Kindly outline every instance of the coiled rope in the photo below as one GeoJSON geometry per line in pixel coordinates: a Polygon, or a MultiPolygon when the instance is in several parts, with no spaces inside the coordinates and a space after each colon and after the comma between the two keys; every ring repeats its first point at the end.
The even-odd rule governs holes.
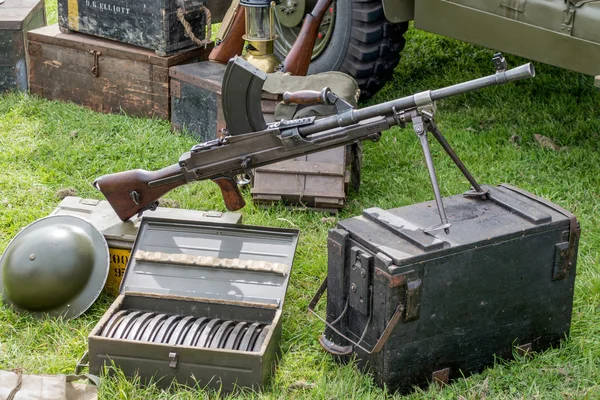
{"type": "Polygon", "coordinates": [[[211,43],[212,30],[211,27],[212,19],[210,10],[206,6],[202,5],[199,9],[204,13],[206,22],[206,32],[205,39],[201,40],[196,37],[190,24],[185,18],[185,14],[181,8],[177,8],[177,15],[178,19],[183,26],[186,35],[192,42],[198,46],[203,46],[206,48],[209,43],[211,43]]]}

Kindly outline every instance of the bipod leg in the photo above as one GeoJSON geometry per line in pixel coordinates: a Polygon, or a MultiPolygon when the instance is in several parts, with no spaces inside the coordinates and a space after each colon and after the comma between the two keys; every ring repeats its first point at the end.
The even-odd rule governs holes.
{"type": "Polygon", "coordinates": [[[423,229],[427,233],[443,229],[446,234],[449,234],[449,229],[451,225],[448,221],[443,204],[441,195],[429,146],[427,136],[427,131],[424,125],[422,116],[419,114],[412,118],[413,128],[420,141],[421,146],[423,150],[435,198],[441,221],[442,224],[423,229]]]}
{"type": "Polygon", "coordinates": [[[477,182],[465,166],[456,153],[448,143],[432,118],[425,117],[424,119],[427,130],[431,132],[461,172],[470,183],[474,190],[469,191],[465,193],[465,196],[472,197],[480,197],[483,199],[487,198],[488,189],[483,189],[477,182]]]}

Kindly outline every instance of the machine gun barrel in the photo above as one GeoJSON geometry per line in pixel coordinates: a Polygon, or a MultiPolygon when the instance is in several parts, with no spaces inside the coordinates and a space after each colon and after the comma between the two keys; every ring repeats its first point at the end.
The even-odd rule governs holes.
{"type": "Polygon", "coordinates": [[[354,110],[350,110],[340,114],[315,121],[313,124],[298,128],[301,136],[306,136],[335,128],[347,126],[372,118],[376,117],[393,115],[394,110],[404,110],[416,107],[427,105],[439,100],[491,86],[501,85],[510,82],[531,78],[535,77],[535,70],[533,64],[529,63],[509,70],[499,69],[495,74],[435,90],[430,90],[360,109],[354,110]]]}

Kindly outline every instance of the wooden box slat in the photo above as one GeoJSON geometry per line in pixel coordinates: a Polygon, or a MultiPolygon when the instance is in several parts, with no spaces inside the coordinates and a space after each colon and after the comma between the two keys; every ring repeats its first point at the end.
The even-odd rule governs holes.
{"type": "Polygon", "coordinates": [[[129,115],[143,117],[154,117],[168,119],[170,115],[169,67],[177,64],[206,58],[210,49],[195,49],[169,57],[158,57],[154,52],[129,45],[81,34],[65,34],[60,32],[57,25],[47,27],[32,31],[28,34],[29,42],[31,92],[49,99],[73,102],[99,112],[112,113],[124,112],[129,115]],[[97,64],[98,72],[96,77],[92,72],[95,60],[94,52],[100,52],[97,64]]]}
{"type": "Polygon", "coordinates": [[[323,211],[335,213],[343,207],[348,187],[349,175],[346,166],[346,160],[352,158],[347,156],[347,152],[351,152],[348,147],[340,147],[288,160],[255,170],[253,185],[251,191],[254,201],[260,204],[270,204],[274,202],[282,201],[289,205],[296,205],[310,207],[323,211]]]}

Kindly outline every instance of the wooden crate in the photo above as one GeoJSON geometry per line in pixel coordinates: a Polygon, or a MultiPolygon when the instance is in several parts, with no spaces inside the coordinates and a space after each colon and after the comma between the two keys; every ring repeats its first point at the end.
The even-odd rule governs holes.
{"type": "Polygon", "coordinates": [[[311,303],[312,310],[327,289],[327,327],[319,343],[341,362],[353,353],[358,366],[370,372],[375,382],[391,391],[409,392],[415,385],[426,386],[430,381],[447,383],[451,379],[460,379],[494,365],[495,360],[511,358],[515,352],[540,351],[559,344],[569,333],[572,312],[579,229],[575,216],[557,205],[506,184],[489,188],[489,198],[467,197],[462,194],[442,199],[451,225],[449,232],[426,229],[440,223],[435,200],[388,210],[372,208],[363,211],[362,215],[338,222],[337,228],[328,231],[328,272],[326,280],[311,303]]]}
{"type": "Polygon", "coordinates": [[[46,18],[44,4],[44,0],[9,0],[0,5],[0,92],[7,90],[17,89],[25,92],[28,88],[28,71],[27,42],[26,37],[27,31],[46,25],[46,18]]]}
{"type": "Polygon", "coordinates": [[[350,146],[331,149],[255,169],[253,184],[251,191],[254,202],[260,204],[270,204],[281,201],[290,206],[310,207],[320,211],[336,213],[343,207],[351,180],[351,167],[360,168],[355,164],[360,162],[360,155],[350,146]]]}
{"type": "Polygon", "coordinates": [[[30,91],[34,94],[53,100],[70,101],[96,111],[108,113],[118,113],[122,111],[129,115],[141,117],[154,117],[166,119],[170,118],[169,67],[179,64],[206,59],[211,48],[198,48],[167,57],[159,57],[152,51],[129,45],[78,33],[66,34],[60,32],[57,25],[53,25],[28,32],[30,64],[30,91]]]}
{"type": "Polygon", "coordinates": [[[117,0],[58,0],[58,23],[63,32],[73,31],[105,38],[149,49],[161,56],[171,55],[196,46],[185,33],[185,29],[178,16],[178,10],[181,10],[186,21],[190,26],[194,35],[201,40],[205,38],[207,18],[201,7],[209,8],[213,23],[220,22],[229,6],[229,2],[217,0],[151,0],[139,1],[117,0]]]}

